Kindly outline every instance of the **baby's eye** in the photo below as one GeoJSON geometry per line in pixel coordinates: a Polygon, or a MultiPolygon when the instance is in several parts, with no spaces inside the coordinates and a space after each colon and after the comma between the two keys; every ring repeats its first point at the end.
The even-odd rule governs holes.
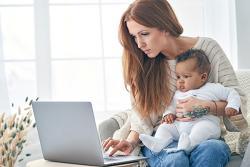
{"type": "Polygon", "coordinates": [[[184,78],[188,78],[189,76],[188,75],[184,75],[184,78]]]}
{"type": "Polygon", "coordinates": [[[180,76],[177,76],[177,79],[180,79],[180,76]]]}

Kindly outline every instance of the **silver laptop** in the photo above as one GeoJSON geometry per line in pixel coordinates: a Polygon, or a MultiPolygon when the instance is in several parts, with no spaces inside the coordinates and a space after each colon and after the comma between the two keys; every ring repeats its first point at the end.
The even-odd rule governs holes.
{"type": "Polygon", "coordinates": [[[147,158],[138,156],[118,156],[112,157],[104,156],[102,146],[99,137],[93,112],[91,102],[38,102],[40,101],[32,103],[33,110],[36,122],[42,150],[43,155],[46,160],[59,162],[79,164],[101,166],[106,166],[122,164],[136,161],[147,158]]]}

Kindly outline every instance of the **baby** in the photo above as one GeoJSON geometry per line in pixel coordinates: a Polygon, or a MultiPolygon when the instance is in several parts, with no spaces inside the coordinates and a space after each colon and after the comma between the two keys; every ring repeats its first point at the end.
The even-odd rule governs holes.
{"type": "MultiPolygon", "coordinates": [[[[176,82],[177,89],[170,105],[164,113],[162,123],[157,130],[154,136],[144,134],[140,134],[139,138],[146,147],[155,152],[159,152],[175,140],[179,140],[177,148],[171,149],[167,149],[167,151],[172,152],[183,150],[187,153],[190,153],[195,146],[199,145],[202,141],[210,139],[217,139],[221,136],[220,121],[219,117],[208,113],[209,109],[210,108],[194,107],[192,112],[176,113],[176,105],[179,101],[189,97],[193,97],[204,100],[217,101],[223,100],[228,102],[224,113],[229,116],[235,115],[239,112],[240,104],[241,103],[239,94],[234,89],[226,87],[217,83],[207,83],[208,77],[210,70],[210,63],[203,50],[191,49],[177,57],[176,68],[177,84],[176,82]]],[[[214,107],[217,109],[216,102],[214,107]]]]}

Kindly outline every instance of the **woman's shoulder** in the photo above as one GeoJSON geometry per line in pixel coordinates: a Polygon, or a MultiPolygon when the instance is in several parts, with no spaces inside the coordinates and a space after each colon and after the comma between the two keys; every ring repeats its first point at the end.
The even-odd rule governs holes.
{"type": "Polygon", "coordinates": [[[196,49],[200,49],[204,51],[207,55],[209,57],[212,59],[213,59],[215,55],[219,55],[221,56],[217,56],[215,57],[219,58],[224,55],[224,53],[222,49],[218,43],[217,41],[212,38],[206,37],[199,37],[199,39],[196,44],[193,48],[196,49]]]}
{"type": "Polygon", "coordinates": [[[194,48],[197,49],[203,49],[208,47],[206,46],[214,46],[218,45],[217,41],[215,39],[208,37],[198,37],[197,43],[195,44],[194,48]]]}

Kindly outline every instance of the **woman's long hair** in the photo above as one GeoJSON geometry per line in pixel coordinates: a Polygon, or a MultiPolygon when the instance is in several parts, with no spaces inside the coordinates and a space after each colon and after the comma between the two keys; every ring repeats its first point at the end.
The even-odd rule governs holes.
{"type": "Polygon", "coordinates": [[[171,94],[169,82],[170,75],[169,68],[168,64],[166,60],[166,56],[160,53],[156,58],[150,58],[143,53],[138,47],[133,37],[129,33],[126,22],[130,20],[133,20],[142,25],[147,27],[156,28],[163,31],[169,32],[173,36],[177,37],[183,32],[183,28],[179,23],[175,14],[169,3],[165,0],[135,0],[128,8],[123,15],[120,22],[119,33],[119,38],[120,42],[123,47],[123,69],[124,81],[126,88],[130,87],[134,100],[134,106],[136,110],[144,117],[148,115],[153,112],[158,113],[162,113],[166,106],[170,104],[171,98],[171,94]]]}

